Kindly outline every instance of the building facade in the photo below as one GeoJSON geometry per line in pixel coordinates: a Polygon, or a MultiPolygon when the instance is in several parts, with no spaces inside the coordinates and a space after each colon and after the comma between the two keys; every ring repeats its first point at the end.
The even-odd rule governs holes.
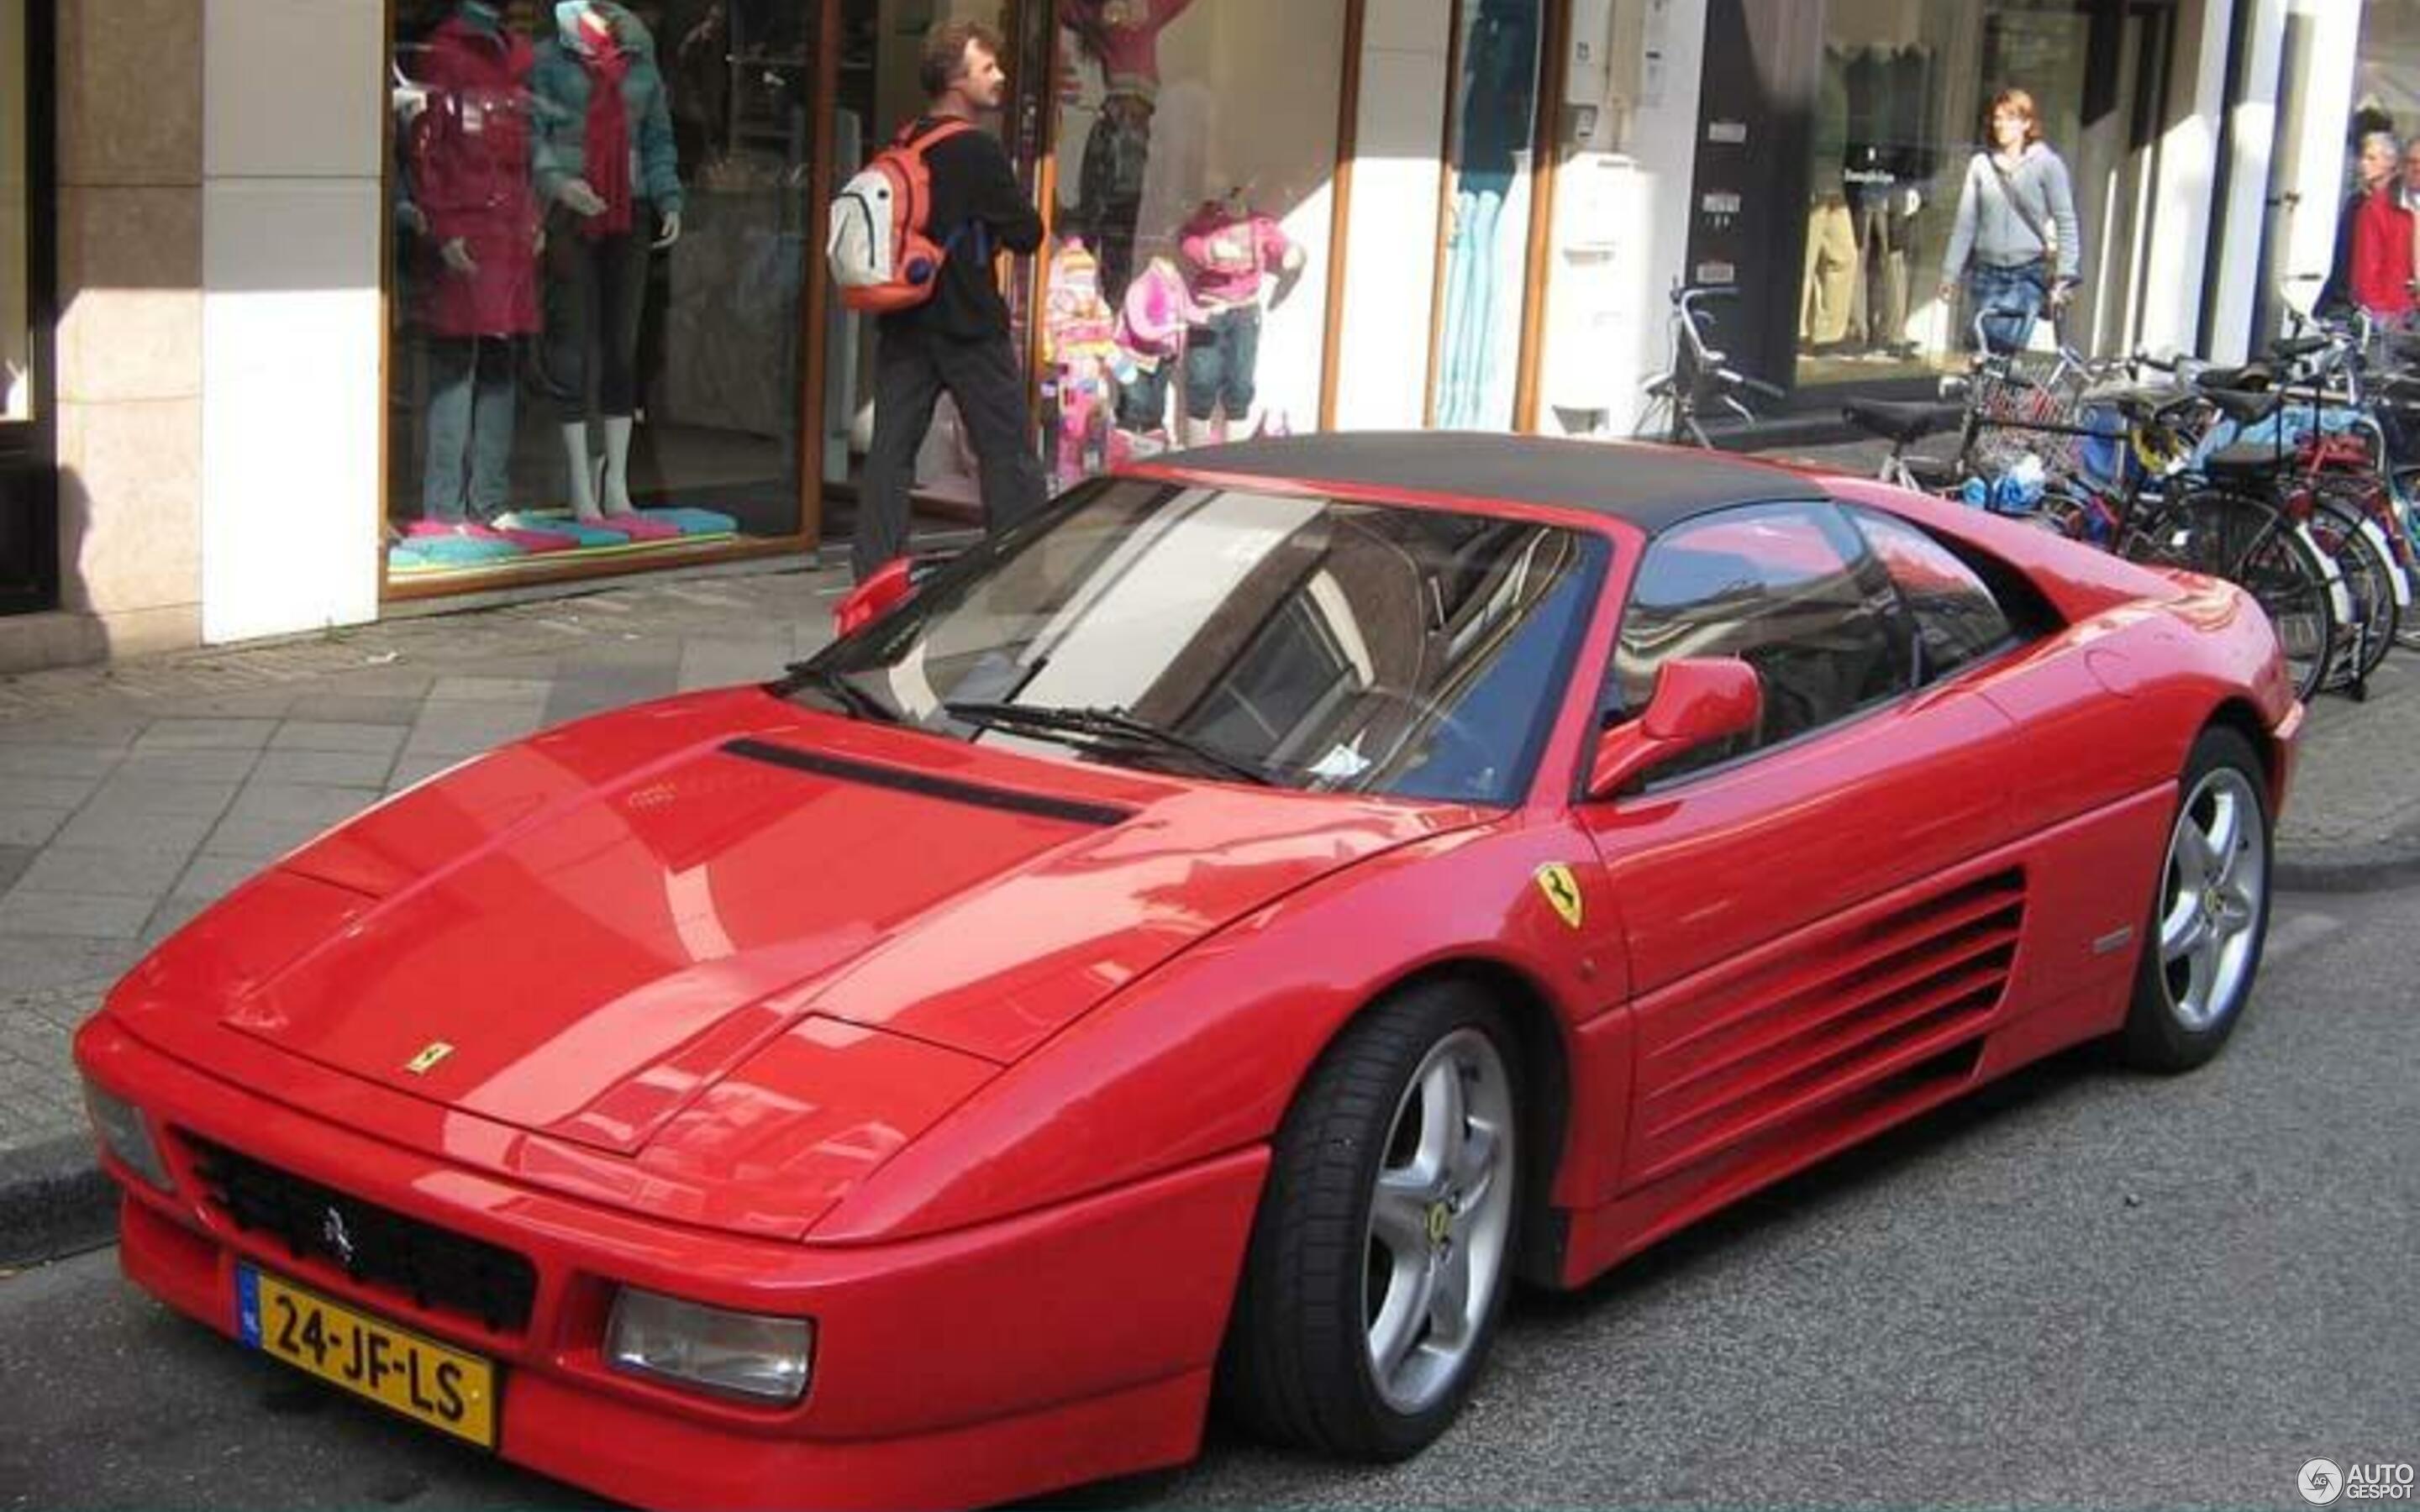
{"type": "MultiPolygon", "coordinates": [[[[1042,456],[1062,482],[1153,448],[1246,433],[1434,426],[1614,437],[1638,428],[1642,380],[1666,363],[1675,286],[1727,286],[1716,334],[1735,363],[1785,390],[1766,433],[1822,424],[1846,393],[1925,393],[1960,351],[1963,314],[1941,267],[1991,93],[2025,87],[2075,186],[2081,280],[2061,333],[2080,346],[2242,354],[2332,248],[2350,109],[2403,81],[2407,0],[0,0],[0,66],[28,69],[0,147],[0,371],[17,375],[0,404],[0,669],[326,628],[430,598],[844,545],[872,422],[870,329],[825,286],[825,206],[916,105],[916,43],[934,20],[967,15],[1003,32],[1016,91],[998,127],[1052,234],[1006,277],[1042,456]]],[[[972,467],[945,411],[918,463],[918,506],[937,519],[974,517],[972,467]]]]}

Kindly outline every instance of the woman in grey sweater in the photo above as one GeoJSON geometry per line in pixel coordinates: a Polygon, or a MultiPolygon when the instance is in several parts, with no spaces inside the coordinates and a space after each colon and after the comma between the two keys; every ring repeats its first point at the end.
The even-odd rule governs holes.
{"type": "Polygon", "coordinates": [[[1961,191],[1955,224],[1944,262],[1940,292],[1945,303],[1954,297],[1962,273],[1972,313],[1985,313],[1983,333],[1993,351],[2007,352],[2023,348],[2044,307],[2063,309],[2080,274],[2081,239],[2069,174],[2064,163],[2042,139],[2035,102],[2025,90],[2011,88],[2000,91],[1992,101],[1989,123],[1994,150],[1977,153],[1969,162],[1961,191]]]}

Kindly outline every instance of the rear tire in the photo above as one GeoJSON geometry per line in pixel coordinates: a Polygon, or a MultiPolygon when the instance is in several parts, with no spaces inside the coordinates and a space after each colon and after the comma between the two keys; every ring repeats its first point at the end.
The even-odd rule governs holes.
{"type": "Polygon", "coordinates": [[[2215,726],[2204,731],[2188,757],[2143,942],[2132,1000],[2119,1041],[2122,1059],[2140,1069],[2174,1072],[2198,1066],[2215,1055],[2229,1036],[2254,989],[2270,912],[2273,830],[2263,767],[2250,741],[2237,730],[2215,726]]]}
{"type": "Polygon", "coordinates": [[[1512,1247],[1523,1194],[1518,1139],[1522,1088],[1515,1041],[1496,1007],[1470,987],[1444,982],[1417,987],[1358,1019],[1327,1049],[1280,1129],[1221,1363],[1219,1395],[1231,1416],[1265,1438],[1342,1456],[1393,1460],[1418,1453],[1451,1424],[1483,1365],[1512,1277],[1512,1247]]]}

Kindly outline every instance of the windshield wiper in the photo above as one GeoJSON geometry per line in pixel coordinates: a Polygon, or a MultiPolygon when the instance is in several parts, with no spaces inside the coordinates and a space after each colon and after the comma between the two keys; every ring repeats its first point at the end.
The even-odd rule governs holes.
{"type": "Polygon", "coordinates": [[[782,689],[786,693],[803,687],[826,695],[852,716],[876,722],[897,724],[901,717],[898,712],[834,669],[807,662],[792,663],[782,689]]]}
{"type": "Polygon", "coordinates": [[[983,701],[950,701],[941,705],[950,716],[965,722],[1017,734],[1057,738],[1095,748],[1175,757],[1232,778],[1262,786],[1278,786],[1277,779],[1260,766],[1219,752],[1189,737],[1116,708],[1059,707],[983,701]]]}

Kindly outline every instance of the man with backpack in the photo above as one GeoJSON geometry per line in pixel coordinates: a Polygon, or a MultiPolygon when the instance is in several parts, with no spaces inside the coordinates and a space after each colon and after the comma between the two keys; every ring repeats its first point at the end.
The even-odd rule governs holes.
{"type": "MultiPolygon", "coordinates": [[[[923,46],[919,77],[930,103],[861,178],[887,177],[890,224],[875,232],[874,273],[881,285],[856,288],[841,274],[843,296],[853,307],[877,310],[874,433],[860,496],[850,563],[859,580],[907,550],[913,465],[941,392],[952,394],[976,455],[988,528],[1001,529],[1035,514],[1045,502],[1045,479],[1031,439],[1025,379],[1011,340],[1009,312],[995,280],[994,262],[1001,249],[1030,255],[1040,245],[1044,228],[998,138],[972,125],[979,113],[999,108],[1005,88],[1000,33],[980,23],[956,20],[933,26],[923,46]]],[[[858,180],[836,208],[831,258],[839,271],[858,180]]]]}

